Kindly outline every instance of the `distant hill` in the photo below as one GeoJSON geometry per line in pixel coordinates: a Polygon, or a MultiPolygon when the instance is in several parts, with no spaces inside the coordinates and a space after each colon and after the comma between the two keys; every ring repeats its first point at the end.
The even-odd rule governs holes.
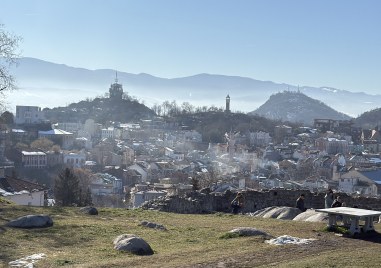
{"type": "Polygon", "coordinates": [[[104,124],[109,121],[124,122],[138,121],[137,120],[150,118],[156,114],[153,111],[144,105],[135,100],[127,99],[96,98],[93,100],[88,100],[70,104],[66,107],[59,107],[51,109],[46,107],[44,110],[47,119],[54,123],[57,122],[80,122],[84,123],[86,119],[92,119],[99,123],[104,124]]]}
{"type": "Polygon", "coordinates": [[[361,126],[359,127],[367,128],[371,129],[377,127],[381,127],[381,108],[377,108],[370,111],[366,112],[362,114],[354,120],[356,126],[361,126]]]}
{"type": "MultiPolygon", "coordinates": [[[[195,106],[208,106],[225,107],[225,97],[228,93],[231,98],[231,110],[246,112],[253,111],[263,104],[271,95],[285,90],[294,91],[298,90],[310,97],[321,101],[337,110],[352,116],[356,116],[366,111],[376,108],[381,102],[381,95],[372,95],[360,92],[356,93],[329,87],[320,87],[298,86],[268,81],[262,81],[244,77],[212,74],[199,74],[187,77],[175,78],[170,79],[157,77],[147,74],[132,74],[118,70],[118,81],[123,84],[125,91],[143,101],[150,107],[154,104],[169,100],[176,100],[178,104],[188,102],[195,106]]],[[[104,95],[115,78],[115,70],[108,69],[92,70],[53,63],[33,58],[21,58],[18,66],[11,70],[16,78],[19,90],[9,93],[7,99],[9,103],[10,110],[14,110],[16,105],[34,105],[42,108],[63,106],[86,99],[104,95]]]]}
{"type": "Polygon", "coordinates": [[[296,92],[285,91],[272,95],[264,104],[254,111],[248,114],[256,114],[274,120],[279,120],[293,122],[299,122],[310,125],[312,124],[314,119],[318,118],[329,119],[339,119],[343,120],[350,119],[349,116],[336,111],[322,102],[311,98],[302,93],[296,92]]]}

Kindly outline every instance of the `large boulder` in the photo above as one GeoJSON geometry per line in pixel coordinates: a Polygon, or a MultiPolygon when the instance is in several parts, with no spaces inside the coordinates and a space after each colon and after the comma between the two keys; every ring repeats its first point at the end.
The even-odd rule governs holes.
{"type": "Polygon", "coordinates": [[[42,215],[28,215],[20,217],[7,223],[6,226],[10,227],[21,228],[44,228],[53,226],[53,221],[50,216],[40,214],[42,215]]]}
{"type": "Polygon", "coordinates": [[[238,236],[261,236],[266,238],[267,239],[272,238],[272,236],[265,232],[252,227],[239,227],[229,231],[229,233],[238,234],[238,236]]]}
{"type": "Polygon", "coordinates": [[[316,212],[315,210],[311,209],[309,209],[302,213],[301,213],[294,218],[293,220],[298,221],[317,222],[324,222],[328,220],[328,214],[326,213],[316,212]]]}
{"type": "Polygon", "coordinates": [[[297,208],[291,207],[269,207],[262,210],[256,212],[250,215],[254,216],[266,218],[273,218],[285,220],[292,220],[296,216],[302,212],[297,208]]]}
{"type": "Polygon", "coordinates": [[[250,216],[260,217],[264,217],[262,216],[264,215],[268,212],[277,207],[273,206],[272,207],[268,207],[263,209],[258,210],[252,213],[250,213],[250,216]]]}
{"type": "Polygon", "coordinates": [[[88,206],[86,207],[80,208],[80,212],[91,215],[98,215],[98,210],[94,207],[88,206]]]}
{"type": "Polygon", "coordinates": [[[130,253],[138,255],[151,255],[154,253],[152,249],[148,243],[146,241],[139,237],[135,235],[131,234],[123,234],[114,239],[113,244],[114,242],[114,247],[116,250],[129,252],[130,253]]]}

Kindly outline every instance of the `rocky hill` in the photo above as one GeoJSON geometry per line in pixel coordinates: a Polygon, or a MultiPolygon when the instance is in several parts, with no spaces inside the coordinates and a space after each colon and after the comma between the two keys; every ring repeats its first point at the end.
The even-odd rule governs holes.
{"type": "Polygon", "coordinates": [[[378,108],[364,113],[355,119],[355,125],[365,128],[374,128],[378,126],[381,126],[381,108],[378,108]]]}
{"type": "Polygon", "coordinates": [[[96,98],[93,100],[86,100],[71,104],[66,107],[48,108],[44,109],[46,118],[52,122],[83,122],[88,119],[94,119],[96,122],[104,124],[108,121],[127,122],[150,118],[156,114],[153,111],[144,105],[135,100],[129,99],[96,98]]]}
{"type": "Polygon", "coordinates": [[[259,115],[271,119],[292,122],[300,122],[308,125],[312,124],[314,119],[318,118],[344,120],[350,119],[350,117],[333,109],[322,102],[311,98],[299,92],[284,91],[273,95],[264,104],[254,111],[249,113],[259,115]]]}

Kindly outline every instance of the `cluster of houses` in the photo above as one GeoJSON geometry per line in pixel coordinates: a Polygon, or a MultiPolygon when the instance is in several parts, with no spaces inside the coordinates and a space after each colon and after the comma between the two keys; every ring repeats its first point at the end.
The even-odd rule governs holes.
{"type": "MultiPolygon", "coordinates": [[[[364,130],[353,127],[353,122],[344,120],[316,119],[313,127],[301,127],[295,128],[285,125],[275,126],[273,137],[267,132],[225,133],[225,142],[216,144],[203,142],[202,135],[194,130],[184,130],[160,117],[152,119],[143,119],[137,122],[111,122],[107,125],[102,125],[91,119],[81,122],[59,122],[52,125],[50,130],[39,130],[38,127],[45,122],[44,112],[38,107],[30,106],[17,106],[13,127],[2,126],[0,141],[0,165],[3,169],[41,170],[59,166],[85,169],[92,174],[89,186],[94,202],[109,206],[119,206],[139,207],[143,202],[166,195],[181,194],[203,187],[209,187],[216,192],[228,189],[235,190],[251,188],[259,190],[276,188],[291,189],[307,189],[320,192],[331,188],[339,192],[358,195],[379,196],[381,181],[381,162],[380,155],[381,133],[377,130],[364,130]],[[60,146],[50,150],[18,148],[15,144],[45,138],[60,146]]],[[[51,204],[47,191],[50,185],[42,186],[27,180],[36,178],[21,179],[0,174],[0,195],[24,205],[44,205],[51,204]]],[[[110,98],[122,97],[122,86],[116,82],[110,87],[110,98]]],[[[225,112],[230,112],[230,97],[225,112]]]]}

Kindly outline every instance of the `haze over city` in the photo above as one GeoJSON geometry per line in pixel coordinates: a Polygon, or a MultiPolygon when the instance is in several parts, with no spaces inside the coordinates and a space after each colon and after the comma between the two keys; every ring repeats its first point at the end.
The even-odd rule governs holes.
{"type": "Polygon", "coordinates": [[[164,78],[173,78],[205,73],[240,76],[295,85],[320,87],[327,86],[357,92],[361,91],[373,94],[380,93],[381,81],[378,74],[381,70],[381,36],[378,29],[381,22],[378,12],[381,7],[381,2],[373,0],[359,1],[230,1],[121,1],[85,1],[3,0],[0,12],[0,23],[4,24],[7,30],[24,38],[20,45],[21,56],[37,58],[51,62],[90,69],[112,69],[132,73],[145,73],[164,78]]]}
{"type": "Polygon", "coordinates": [[[380,0],[229,0],[53,0],[1,0],[0,8],[0,267],[165,267],[374,267],[381,262],[381,208],[381,69],[380,0]]]}

